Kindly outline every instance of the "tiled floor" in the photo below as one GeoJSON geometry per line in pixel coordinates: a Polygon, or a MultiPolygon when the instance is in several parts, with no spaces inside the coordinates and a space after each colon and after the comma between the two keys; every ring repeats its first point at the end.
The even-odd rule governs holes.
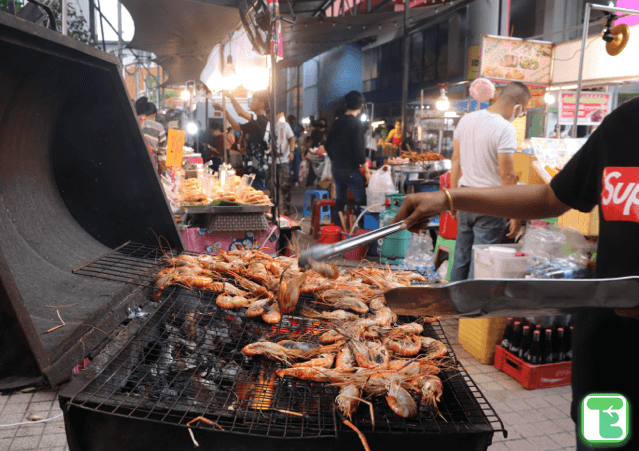
{"type": "Polygon", "coordinates": [[[485,365],[481,363],[458,344],[458,319],[443,319],[441,323],[455,353],[462,364],[502,420],[508,433],[506,440],[501,433],[496,433],[489,451],[542,451],[549,450],[574,451],[576,447],[575,426],[569,415],[572,396],[570,386],[531,390],[524,389],[520,383],[491,365],[485,365]]]}
{"type": "MultiPolygon", "coordinates": [[[[458,321],[454,319],[444,319],[442,324],[458,358],[501,418],[508,432],[508,440],[500,433],[496,433],[489,451],[541,451],[550,450],[571,451],[575,450],[575,439],[574,424],[569,416],[571,393],[569,386],[529,391],[524,389],[518,382],[498,370],[494,366],[481,364],[458,344],[458,321]]],[[[40,450],[63,451],[68,449],[62,416],[46,423],[31,423],[27,425],[4,427],[2,425],[25,422],[28,415],[33,414],[47,419],[62,414],[57,398],[57,390],[47,390],[35,393],[16,393],[9,395],[0,395],[0,451],[40,450]]]]}
{"type": "Polygon", "coordinates": [[[68,449],[62,414],[57,397],[57,390],[46,390],[34,393],[14,393],[10,395],[0,395],[0,451],[28,450],[37,449],[51,451],[63,451],[68,449]],[[7,427],[3,426],[23,422],[28,422],[27,418],[32,415],[36,415],[44,419],[60,416],[45,423],[39,423],[31,422],[25,425],[7,427]]]}

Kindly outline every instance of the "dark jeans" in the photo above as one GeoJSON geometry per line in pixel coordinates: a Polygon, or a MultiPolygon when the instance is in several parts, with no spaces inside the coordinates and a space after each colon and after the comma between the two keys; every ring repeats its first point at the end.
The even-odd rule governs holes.
{"type": "Polygon", "coordinates": [[[356,207],[354,211],[355,216],[359,215],[360,206],[365,206],[366,202],[365,181],[359,169],[354,170],[333,168],[332,170],[335,184],[335,195],[336,199],[334,223],[339,226],[343,226],[339,218],[338,213],[343,211],[348,201],[349,189],[352,191],[355,201],[356,207]]]}
{"type": "Polygon", "coordinates": [[[466,280],[474,278],[474,257],[472,249],[472,245],[493,244],[499,244],[509,223],[508,219],[469,213],[460,211],[458,217],[458,228],[453,266],[451,271],[450,282],[466,280]]]}
{"type": "MultiPolygon", "coordinates": [[[[289,165],[288,163],[284,163],[280,164],[277,164],[278,188],[278,194],[280,213],[290,212],[291,206],[291,183],[289,165]]],[[[266,185],[267,189],[272,202],[273,202],[273,197],[274,188],[271,175],[270,173],[266,185]]]]}
{"type": "Polygon", "coordinates": [[[257,174],[251,186],[255,189],[263,191],[265,188],[266,183],[266,179],[263,177],[258,176],[257,174]]]}
{"type": "Polygon", "coordinates": [[[292,183],[294,184],[299,182],[299,170],[301,162],[301,155],[300,150],[296,148],[294,152],[294,157],[293,161],[290,162],[290,170],[292,174],[292,183]]]}

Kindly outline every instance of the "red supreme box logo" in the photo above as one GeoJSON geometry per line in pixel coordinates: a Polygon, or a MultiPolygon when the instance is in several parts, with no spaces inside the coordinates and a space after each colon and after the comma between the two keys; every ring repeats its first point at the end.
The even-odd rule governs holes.
{"type": "Polygon", "coordinates": [[[639,168],[635,167],[609,167],[604,170],[603,176],[602,203],[602,210],[604,218],[608,221],[626,221],[639,222],[639,168]]]}

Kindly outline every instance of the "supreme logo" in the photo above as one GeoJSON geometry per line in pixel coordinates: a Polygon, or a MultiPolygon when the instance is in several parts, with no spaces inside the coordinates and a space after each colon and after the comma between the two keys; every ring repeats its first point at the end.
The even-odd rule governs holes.
{"type": "Polygon", "coordinates": [[[609,167],[604,170],[603,177],[602,204],[602,210],[605,220],[610,221],[626,221],[639,222],[639,168],[635,167],[609,167]]]}

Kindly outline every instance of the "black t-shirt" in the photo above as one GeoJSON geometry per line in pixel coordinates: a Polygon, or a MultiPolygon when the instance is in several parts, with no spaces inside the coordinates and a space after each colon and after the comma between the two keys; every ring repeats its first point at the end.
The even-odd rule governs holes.
{"type": "MultiPolygon", "coordinates": [[[[639,125],[639,99],[635,99],[620,106],[608,116],[579,151],[552,180],[551,187],[558,199],[567,205],[583,212],[588,212],[599,205],[599,238],[597,255],[596,278],[612,278],[639,275],[639,125]]],[[[639,374],[633,367],[639,341],[639,320],[619,317],[612,309],[585,309],[576,315],[573,342],[573,371],[572,375],[573,401],[571,414],[574,420],[579,421],[579,409],[583,397],[592,393],[620,393],[633,402],[631,416],[631,440],[623,449],[639,449],[639,410],[639,374]]],[[[627,293],[635,298],[639,293],[627,293]]]]}
{"type": "Polygon", "coordinates": [[[324,138],[326,134],[326,130],[320,130],[316,128],[310,133],[311,147],[314,148],[318,147],[321,145],[325,144],[325,140],[324,138]]]}
{"type": "Polygon", "coordinates": [[[331,128],[325,146],[328,156],[330,157],[333,168],[356,170],[366,162],[365,151],[365,130],[360,120],[354,116],[350,115],[343,115],[336,120],[331,128]]]}

